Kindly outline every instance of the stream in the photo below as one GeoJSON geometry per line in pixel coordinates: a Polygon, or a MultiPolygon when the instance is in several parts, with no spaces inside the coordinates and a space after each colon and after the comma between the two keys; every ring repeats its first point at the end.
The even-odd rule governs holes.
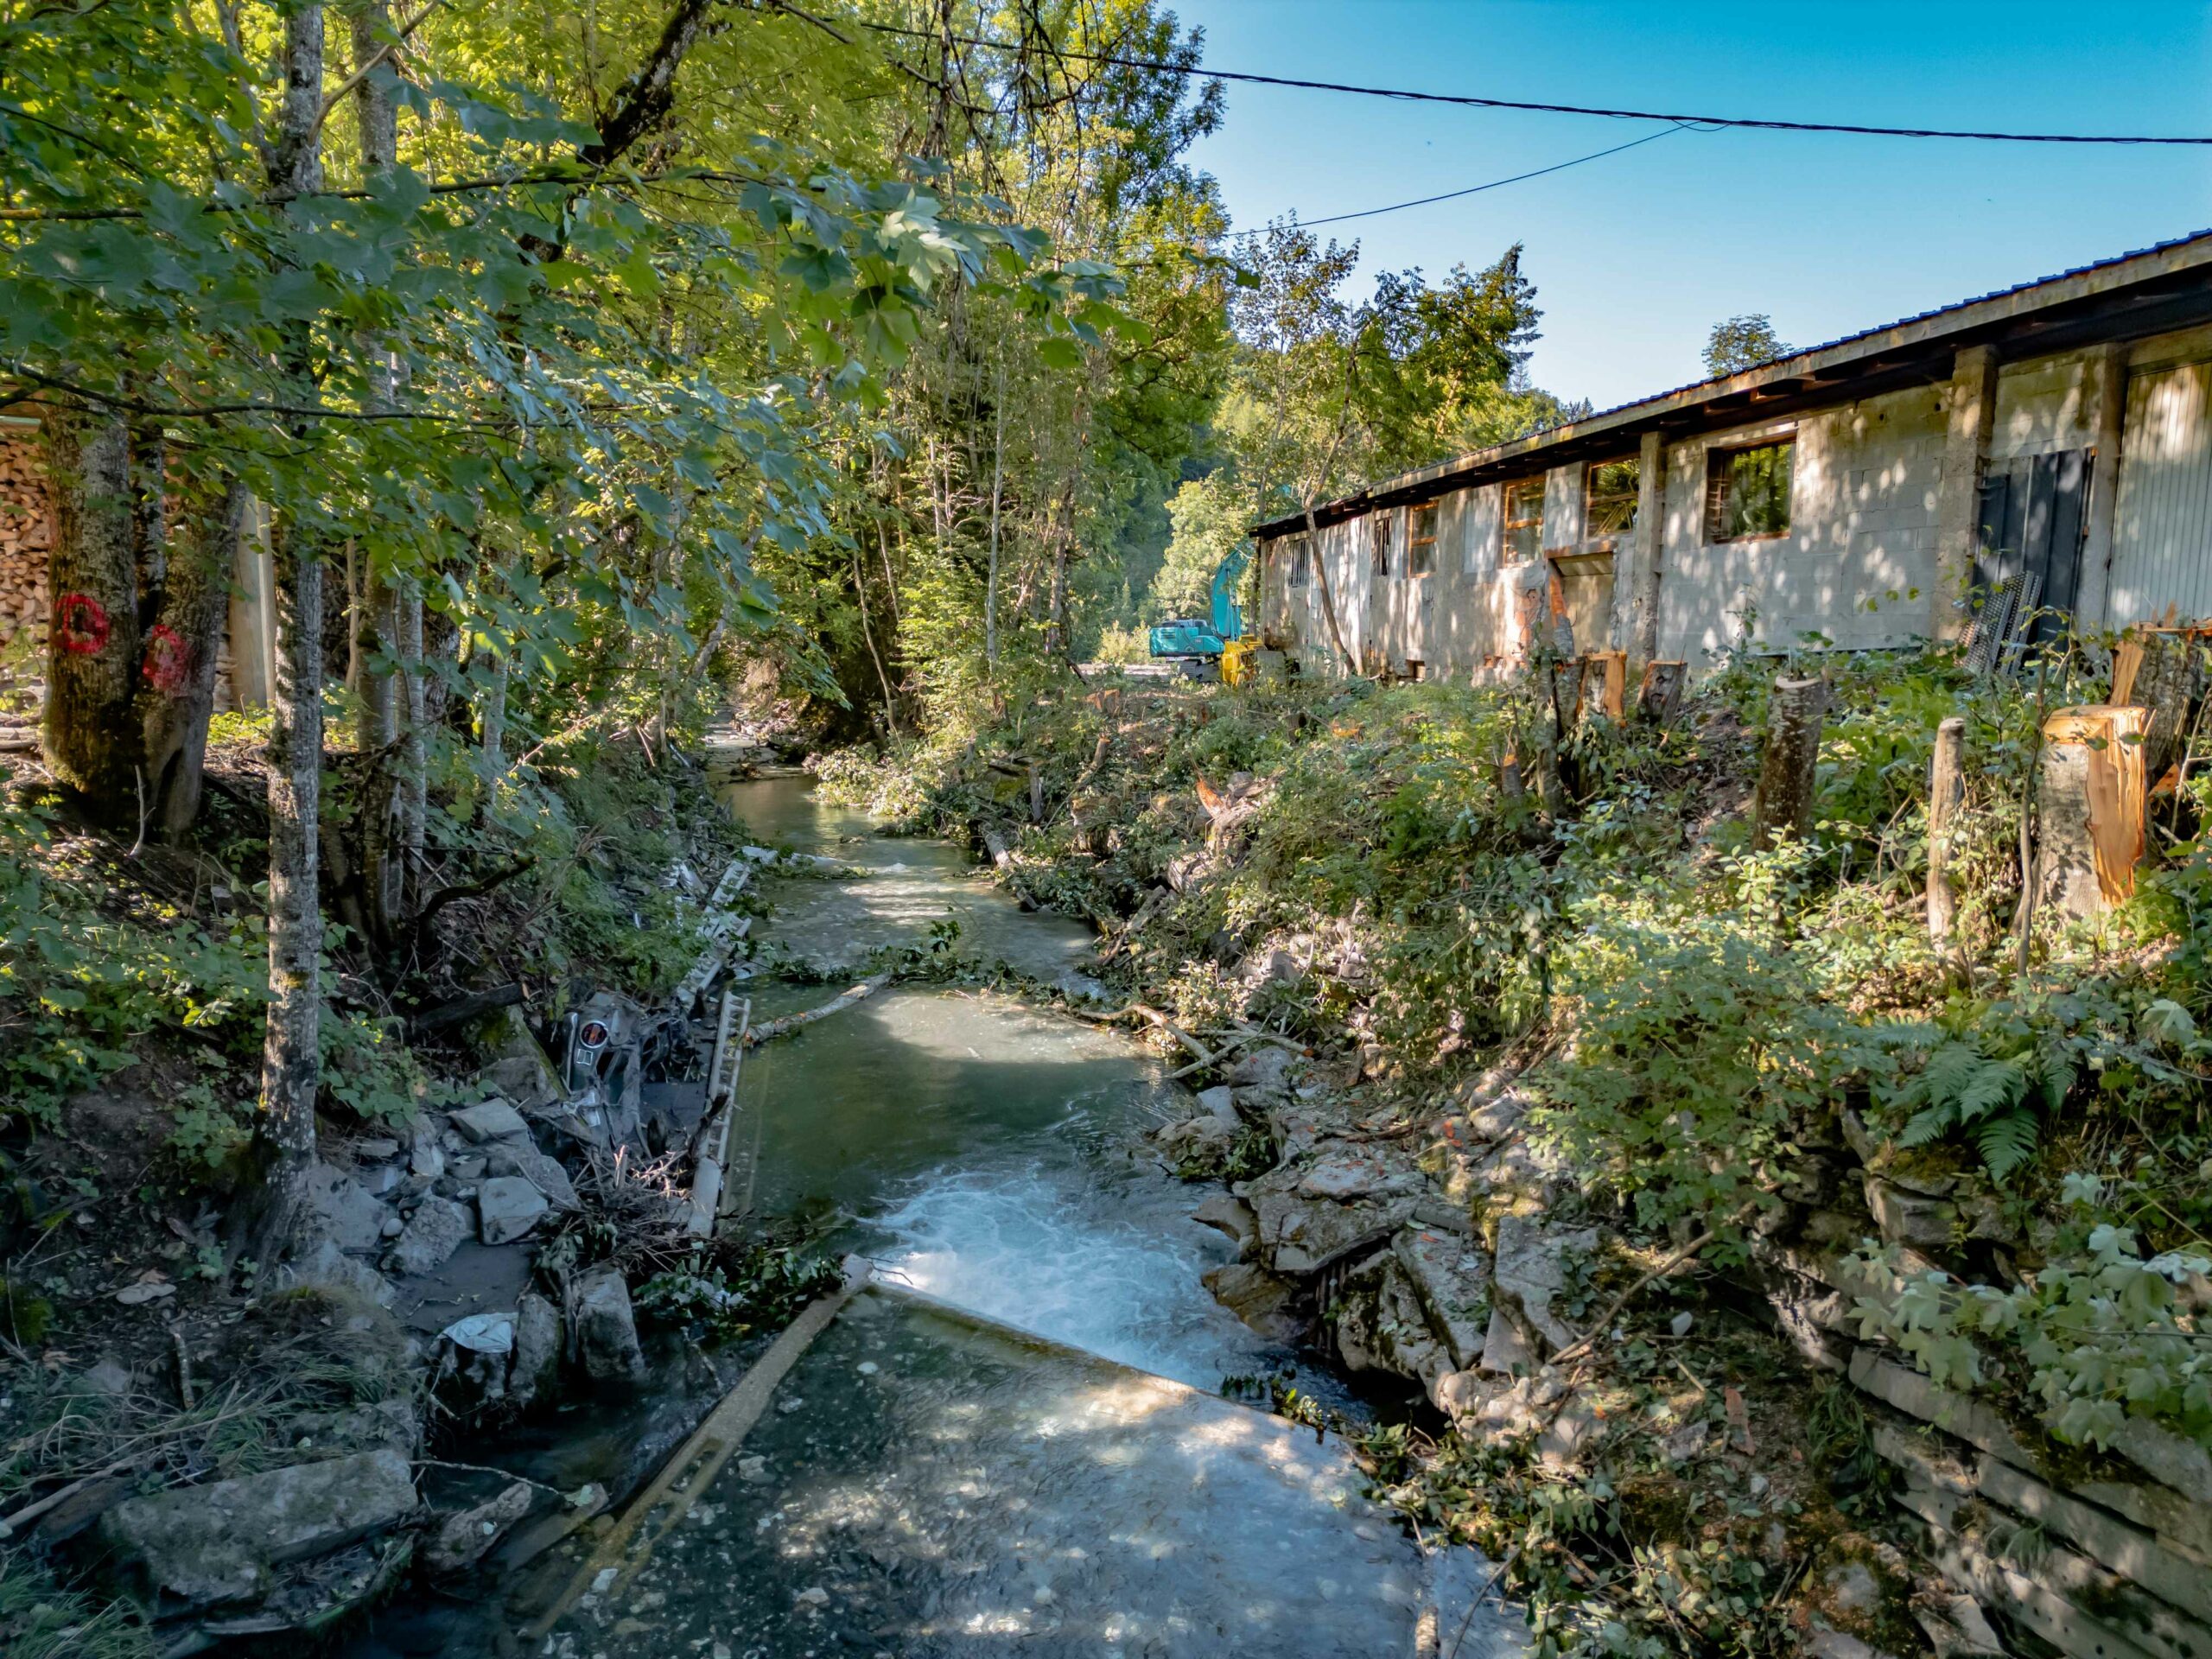
{"type": "MultiPolygon", "coordinates": [[[[561,1488],[663,1473],[620,1517],[604,1516],[539,1565],[567,1583],[518,1641],[498,1598],[388,1609],[348,1659],[500,1651],[561,1659],[813,1659],[814,1656],[1147,1655],[1165,1659],[1519,1652],[1501,1616],[1459,1617],[1482,1585],[1473,1552],[1427,1555],[1363,1495],[1362,1473],[1342,1442],[1221,1397],[1226,1378],[1269,1372],[1326,1406],[1358,1412],[1340,1382],[1253,1332],[1212,1299],[1200,1276],[1236,1258],[1230,1241],[1189,1218],[1205,1192],[1162,1168],[1144,1133],[1191,1104],[1166,1064],[1125,1035],[988,988],[908,982],[747,1052],[738,1084],[725,1229],[798,1220],[836,1255],[866,1260],[869,1281],[815,1307],[771,1347],[720,1357],[664,1342],[652,1381],[634,1397],[571,1406],[510,1433],[494,1457],[561,1488]]],[[[808,778],[782,775],[727,785],[721,798],[757,843],[833,860],[837,870],[785,867],[764,875],[748,995],[756,1022],[826,1002],[878,948],[945,939],[963,955],[1082,992],[1092,957],[1088,928],[1022,910],[950,843],[886,836],[868,817],[817,801],[808,778]]]]}

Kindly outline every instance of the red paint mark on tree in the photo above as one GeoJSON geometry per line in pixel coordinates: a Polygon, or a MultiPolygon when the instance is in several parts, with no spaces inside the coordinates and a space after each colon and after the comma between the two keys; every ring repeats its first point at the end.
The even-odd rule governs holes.
{"type": "Polygon", "coordinates": [[[179,634],[167,624],[156,624],[149,634],[142,671],[148,683],[165,696],[175,699],[181,696],[186,688],[190,664],[190,650],[179,634]]]}
{"type": "Polygon", "coordinates": [[[54,609],[54,638],[61,651],[71,654],[89,655],[104,649],[110,634],[110,620],[105,608],[89,596],[80,594],[67,594],[56,600],[54,609]]]}

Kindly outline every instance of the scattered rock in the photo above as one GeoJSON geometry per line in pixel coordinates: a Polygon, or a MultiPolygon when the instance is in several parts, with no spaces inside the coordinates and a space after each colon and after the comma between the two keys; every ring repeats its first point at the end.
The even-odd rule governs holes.
{"type": "Polygon", "coordinates": [[[1951,1249],[1959,1217],[1958,1206],[1948,1200],[1914,1192],[1893,1181],[1869,1173],[1864,1176],[1866,1204],[1885,1241],[1920,1250],[1943,1252],[1951,1249]]]}
{"type": "Polygon", "coordinates": [[[1415,1200],[1402,1195],[1376,1201],[1345,1202],[1305,1196],[1299,1190],[1306,1173],[1294,1166],[1285,1166],[1241,1185],[1238,1192],[1253,1208],[1259,1225],[1259,1249],[1276,1272],[1300,1275],[1314,1273],[1351,1253],[1383,1240],[1410,1219],[1415,1200]]]}
{"type": "Polygon", "coordinates": [[[75,1393],[119,1398],[130,1395],[133,1387],[133,1377],[131,1372],[111,1358],[104,1358],[81,1373],[77,1379],[75,1393]]]}
{"type": "Polygon", "coordinates": [[[629,1293],[620,1272],[604,1266],[584,1276],[576,1290],[575,1339],[584,1370],[596,1381],[633,1379],[644,1373],[645,1364],[629,1293]]]}
{"type": "Polygon", "coordinates": [[[493,1099],[450,1113],[450,1122],[467,1141],[479,1145],[499,1140],[528,1139],[528,1124],[515,1108],[504,1100],[493,1099]]]}
{"type": "Polygon", "coordinates": [[[351,1151],[357,1160],[369,1163],[383,1163],[397,1157],[400,1145],[397,1140],[386,1137],[369,1137],[352,1142],[351,1151]]]}
{"type": "Polygon", "coordinates": [[[1227,1085],[1218,1085],[1199,1092],[1196,1098],[1201,1110],[1224,1123],[1233,1134],[1242,1133],[1243,1122],[1236,1108],[1234,1090],[1227,1085]]]}
{"type": "Polygon", "coordinates": [[[1471,1139],[1478,1145],[1498,1141],[1518,1131],[1525,1121],[1529,1103],[1519,1090],[1508,1086],[1482,1096],[1466,1115],[1465,1122],[1471,1139]]]}
{"type": "Polygon", "coordinates": [[[1227,1074],[1227,1082],[1236,1089],[1264,1095],[1288,1096],[1291,1069],[1298,1058],[1289,1051],[1270,1042],[1250,1048],[1231,1065],[1227,1074]]]}
{"type": "Polygon", "coordinates": [[[1297,1294],[1294,1285],[1252,1262],[1237,1262],[1208,1271],[1202,1280],[1216,1298],[1254,1330],[1272,1340],[1290,1341],[1300,1334],[1305,1323],[1293,1312],[1297,1294]]]}
{"type": "Polygon", "coordinates": [[[1535,1217],[1510,1212],[1498,1217],[1493,1281],[1497,1300],[1527,1332],[1554,1351],[1569,1346],[1578,1335],[1553,1308],[1553,1300],[1565,1288],[1569,1256],[1586,1256],[1596,1249],[1599,1235],[1595,1228],[1568,1230],[1552,1228],[1535,1217]]]}
{"type": "Polygon", "coordinates": [[[325,1238],[304,1256],[279,1268],[279,1283],[340,1291],[388,1308],[397,1300],[397,1289],[366,1262],[344,1254],[334,1242],[325,1238]]]}
{"type": "Polygon", "coordinates": [[[486,1159],[486,1173],[493,1177],[512,1176],[527,1179],[556,1209],[568,1213],[578,1212],[582,1208],[565,1168],[555,1159],[539,1151],[534,1145],[526,1142],[498,1144],[491,1148],[486,1159]]]}
{"type": "Polygon", "coordinates": [[[419,1132],[410,1149],[409,1165],[410,1174],[425,1181],[435,1181],[444,1175],[446,1168],[445,1154],[438,1143],[436,1129],[433,1128],[427,1133],[419,1132]]]}
{"type": "Polygon", "coordinates": [[[442,1267],[472,1230],[468,1211],[459,1204],[443,1197],[427,1198],[416,1210],[401,1236],[391,1248],[388,1262],[393,1272],[410,1276],[430,1273],[442,1267]]]}
{"type": "Polygon", "coordinates": [[[168,1299],[175,1295],[175,1285],[156,1280],[141,1281],[115,1293],[114,1300],[121,1305],[133,1306],[168,1299]]]}
{"type": "Polygon", "coordinates": [[[1226,1234],[1238,1247],[1240,1256],[1249,1255],[1258,1238],[1258,1223],[1251,1206],[1243,1199],[1227,1192],[1217,1192],[1206,1198],[1192,1214],[1193,1220],[1226,1234]]]}
{"type": "Polygon", "coordinates": [[[130,1499],[111,1510],[99,1526],[104,1542],[152,1592],[188,1608],[256,1599],[272,1588],[274,1567],[331,1552],[397,1522],[415,1507],[416,1497],[409,1464],[403,1456],[386,1449],[130,1499]]]}
{"type": "Polygon", "coordinates": [[[1516,1324],[1500,1309],[1492,1307],[1478,1363],[1480,1370],[1503,1376],[1528,1375],[1536,1368],[1536,1355],[1516,1324]]]}
{"type": "Polygon", "coordinates": [[[1425,1313],[1431,1331],[1445,1344],[1454,1370],[1465,1370],[1477,1363],[1485,1345],[1485,1326],[1491,1313],[1488,1256],[1465,1238],[1415,1226],[1400,1231],[1392,1247],[1425,1313]]]}
{"type": "Polygon", "coordinates": [[[301,1414],[289,1420],[285,1428],[295,1442],[304,1440],[312,1449],[326,1452],[335,1451],[357,1452],[387,1448],[410,1460],[421,1452],[422,1423],[411,1393],[393,1395],[340,1411],[301,1414]]]}
{"type": "Polygon", "coordinates": [[[496,1544],[502,1534],[528,1515],[533,1503],[533,1489],[528,1484],[517,1480],[489,1499],[446,1517],[438,1526],[423,1549],[423,1565],[435,1575],[452,1575],[472,1567],[496,1544]]]}
{"type": "Polygon", "coordinates": [[[478,1194],[480,1238],[487,1245],[503,1244],[524,1236],[550,1209],[545,1196],[531,1182],[518,1176],[500,1176],[485,1180],[478,1194]]]}
{"type": "Polygon", "coordinates": [[[1693,1460],[1702,1453],[1710,1437],[1712,1425],[1701,1419],[1687,1424],[1669,1433],[1662,1443],[1662,1452],[1669,1463],[1681,1464],[1693,1460]]]}
{"type": "Polygon", "coordinates": [[[1233,1147],[1237,1131],[1211,1114],[1204,1114],[1166,1126],[1156,1134],[1157,1141],[1163,1150],[1178,1159],[1224,1156],[1233,1147]]]}
{"type": "Polygon", "coordinates": [[[487,1172],[489,1160],[487,1156],[473,1154],[465,1155],[456,1154],[448,1159],[446,1177],[440,1185],[446,1189],[456,1189],[480,1181],[487,1172]]]}
{"type": "Polygon", "coordinates": [[[315,1236],[327,1238],[344,1250],[365,1250],[377,1247],[385,1211],[383,1205],[353,1177],[325,1163],[319,1163],[307,1176],[302,1201],[305,1207],[305,1224],[315,1236]]]}
{"type": "Polygon", "coordinates": [[[550,1390],[557,1376],[562,1334],[559,1312],[547,1298],[525,1291],[518,1303],[513,1353],[507,1383],[508,1395],[518,1404],[528,1405],[550,1390]]]}
{"type": "Polygon", "coordinates": [[[1425,1180],[1417,1170],[1396,1165],[1379,1154],[1338,1144],[1324,1143],[1320,1154],[1306,1170],[1296,1190],[1300,1196],[1344,1202],[1415,1194],[1425,1189],[1425,1180]]]}
{"type": "Polygon", "coordinates": [[[1605,1435],[1608,1426],[1588,1390],[1580,1390],[1566,1401],[1538,1440],[1536,1448],[1538,1457],[1547,1468],[1560,1473],[1578,1466],[1605,1435]]]}
{"type": "Polygon", "coordinates": [[[385,1218],[381,1230],[382,1236],[387,1239],[396,1238],[404,1230],[405,1222],[397,1215],[390,1215],[385,1218]]]}
{"type": "Polygon", "coordinates": [[[1429,1388],[1453,1368],[1448,1352],[1429,1328],[1426,1313],[1406,1272],[1393,1253],[1380,1252],[1344,1278],[1331,1301],[1333,1329],[1339,1354],[1351,1370],[1385,1370],[1429,1388]]]}

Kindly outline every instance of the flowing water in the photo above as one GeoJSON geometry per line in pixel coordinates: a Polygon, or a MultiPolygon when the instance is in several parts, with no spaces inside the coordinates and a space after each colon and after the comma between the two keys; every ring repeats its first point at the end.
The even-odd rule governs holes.
{"type": "MultiPolygon", "coordinates": [[[[750,1177],[756,1214],[835,1217],[837,1243],[874,1259],[880,1276],[992,1319],[1198,1387],[1217,1388],[1224,1376],[1290,1363],[1212,1300],[1199,1277],[1235,1255],[1227,1240],[1187,1218],[1201,1193],[1162,1171],[1140,1142],[1141,1132],[1189,1103],[1164,1067],[1124,1036],[988,993],[903,987],[750,1052],[740,1077],[741,1122],[757,1140],[750,1177]]],[[[1047,978],[1079,975],[1090,958],[1089,930],[1056,918],[1023,912],[945,842],[879,836],[865,817],[816,803],[804,778],[737,784],[723,798],[755,837],[837,859],[867,874],[845,884],[802,875],[770,881],[765,934],[798,954],[853,963],[880,944],[926,941],[931,924],[957,919],[960,950],[1047,978]]],[[[756,990],[756,1018],[830,998],[838,988],[766,986],[756,990]]]]}

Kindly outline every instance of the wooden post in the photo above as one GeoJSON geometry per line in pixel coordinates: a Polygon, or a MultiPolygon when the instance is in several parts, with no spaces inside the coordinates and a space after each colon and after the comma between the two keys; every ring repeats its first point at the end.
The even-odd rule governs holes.
{"type": "Polygon", "coordinates": [[[1948,877],[1948,840],[1954,818],[1963,798],[1962,755],[1965,720],[1953,715],[1939,723],[1931,764],[1929,819],[1929,868],[1926,894],[1927,917],[1929,938],[1939,944],[1949,940],[1956,912],[1956,896],[1948,877]]]}
{"type": "Polygon", "coordinates": [[[1754,803],[1754,848],[1764,850],[1783,833],[1802,836],[1810,830],[1813,817],[1815,770],[1828,693],[1825,677],[1797,679],[1777,677],[1772,688],[1762,769],[1754,803]]]}
{"type": "Polygon", "coordinates": [[[1948,430],[1937,505],[1936,571],[1930,585],[1928,634],[1933,639],[1948,642],[1960,639],[1969,615],[1966,607],[1978,536],[1980,480],[1993,426],[1998,372],[1994,349],[1986,344],[1963,347],[1956,353],[1948,396],[1948,430]]]}

